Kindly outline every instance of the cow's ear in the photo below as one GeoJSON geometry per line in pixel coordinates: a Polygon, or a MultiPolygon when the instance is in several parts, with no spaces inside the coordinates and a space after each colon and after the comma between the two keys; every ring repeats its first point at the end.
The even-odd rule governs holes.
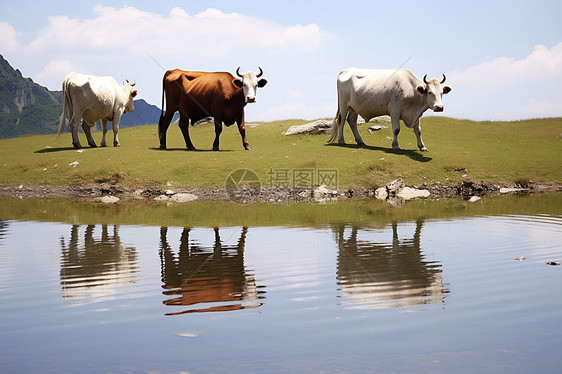
{"type": "Polygon", "coordinates": [[[448,86],[444,86],[443,89],[443,93],[445,94],[449,93],[452,89],[452,88],[448,86]]]}
{"type": "Polygon", "coordinates": [[[244,87],[243,86],[243,84],[242,80],[238,79],[234,79],[233,82],[234,85],[240,88],[244,87]]]}
{"type": "Polygon", "coordinates": [[[267,83],[268,81],[265,79],[260,79],[258,82],[258,87],[264,87],[267,83]]]}
{"type": "Polygon", "coordinates": [[[426,87],[421,85],[418,85],[416,88],[417,91],[421,94],[425,94],[426,92],[426,87]]]}
{"type": "Polygon", "coordinates": [[[134,89],[136,90],[133,90],[131,94],[133,96],[131,97],[136,97],[138,93],[138,90],[134,89]]]}

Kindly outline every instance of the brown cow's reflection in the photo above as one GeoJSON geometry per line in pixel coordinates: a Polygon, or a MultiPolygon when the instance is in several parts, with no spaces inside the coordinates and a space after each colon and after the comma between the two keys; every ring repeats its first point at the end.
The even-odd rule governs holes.
{"type": "Polygon", "coordinates": [[[444,287],[442,276],[441,264],[425,260],[420,247],[420,238],[423,221],[417,220],[413,239],[400,240],[398,236],[398,226],[397,222],[392,222],[392,241],[380,243],[366,240],[358,240],[358,234],[362,234],[360,229],[356,226],[351,226],[351,232],[346,240],[345,235],[345,226],[339,226],[334,229],[339,250],[338,257],[337,279],[341,294],[345,300],[340,304],[360,308],[387,308],[440,303],[444,302],[444,294],[448,292],[444,287]]]}
{"type": "Polygon", "coordinates": [[[80,225],[72,225],[68,244],[65,243],[65,239],[61,237],[61,265],[60,278],[64,296],[70,298],[85,298],[104,297],[115,293],[115,287],[135,282],[135,275],[137,271],[137,254],[135,247],[124,247],[119,236],[119,225],[114,225],[111,234],[106,225],[102,225],[100,236],[96,235],[96,225],[87,225],[83,234],[83,240],[81,244],[80,225]]]}
{"type": "Polygon", "coordinates": [[[168,227],[162,227],[160,231],[161,235],[161,244],[160,253],[164,294],[168,296],[175,296],[164,301],[164,304],[172,306],[189,306],[208,303],[219,304],[184,310],[166,314],[175,315],[197,312],[227,311],[252,308],[257,308],[262,304],[255,301],[264,298],[265,291],[256,286],[253,274],[247,273],[244,264],[244,250],[247,231],[247,227],[243,227],[237,245],[223,245],[219,233],[219,228],[214,228],[214,245],[207,247],[197,244],[194,240],[190,240],[191,228],[184,228],[180,240],[179,252],[176,257],[167,240],[168,227]]]}

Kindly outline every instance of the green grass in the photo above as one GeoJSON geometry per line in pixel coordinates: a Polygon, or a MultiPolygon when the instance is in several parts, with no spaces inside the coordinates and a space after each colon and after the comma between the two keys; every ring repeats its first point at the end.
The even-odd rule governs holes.
{"type": "MultiPolygon", "coordinates": [[[[263,185],[268,185],[268,171],[272,169],[338,169],[338,187],[377,187],[401,176],[409,186],[426,182],[456,185],[467,179],[489,182],[523,183],[560,183],[562,179],[562,118],[529,120],[513,122],[478,122],[440,117],[422,118],[423,140],[431,152],[425,153],[418,151],[413,130],[403,127],[398,138],[402,151],[391,151],[391,127],[369,134],[366,125],[359,126],[361,134],[368,147],[358,149],[352,141],[354,137],[346,124],[345,135],[348,145],[326,145],[327,135],[308,135],[286,136],[280,134],[292,125],[309,122],[296,120],[262,123],[255,127],[247,126],[247,138],[254,150],[245,152],[236,126],[225,128],[221,136],[221,152],[211,152],[214,135],[213,125],[199,125],[190,128],[191,138],[198,151],[187,151],[179,128],[173,124],[168,131],[168,150],[160,151],[156,125],[127,128],[119,132],[121,147],[86,148],[80,153],[71,148],[71,136],[67,132],[58,138],[54,135],[25,136],[13,139],[0,140],[0,185],[54,185],[116,183],[125,187],[144,186],[148,185],[162,187],[171,184],[172,188],[217,188],[223,186],[229,173],[240,168],[249,168],[259,175],[263,185]],[[80,162],[77,167],[67,166],[74,161],[80,162]]],[[[100,144],[101,133],[96,132],[93,138],[100,144]]],[[[113,134],[108,132],[108,144],[112,144],[113,134]]],[[[84,135],[80,134],[81,144],[87,144],[84,135]]]]}

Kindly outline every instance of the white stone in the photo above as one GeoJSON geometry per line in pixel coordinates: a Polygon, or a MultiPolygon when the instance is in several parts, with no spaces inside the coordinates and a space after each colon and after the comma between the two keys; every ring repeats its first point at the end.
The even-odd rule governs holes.
{"type": "Polygon", "coordinates": [[[392,181],[387,184],[386,187],[387,191],[389,195],[393,195],[399,193],[403,188],[404,190],[405,185],[401,177],[397,179],[392,181]]]}
{"type": "Polygon", "coordinates": [[[156,197],[155,196],[154,200],[159,201],[168,201],[171,199],[168,196],[164,195],[160,195],[156,197]]]}
{"type": "Polygon", "coordinates": [[[115,196],[105,195],[106,196],[99,197],[98,200],[103,203],[106,204],[110,204],[118,202],[120,200],[119,198],[115,196]]]}
{"type": "Polygon", "coordinates": [[[328,189],[326,185],[322,185],[315,189],[313,193],[314,199],[320,202],[325,202],[326,198],[334,197],[338,195],[338,191],[328,189]]]}
{"type": "Polygon", "coordinates": [[[527,191],[527,189],[521,188],[500,188],[500,190],[499,192],[503,194],[508,193],[519,192],[523,191],[527,191]]]}
{"type": "Polygon", "coordinates": [[[472,196],[468,201],[473,203],[474,202],[480,201],[481,199],[481,197],[477,196],[472,196]]]}
{"type": "Polygon", "coordinates": [[[68,164],[69,167],[75,167],[80,164],[79,163],[78,161],[74,161],[74,162],[68,164]]]}
{"type": "Polygon", "coordinates": [[[374,125],[370,127],[369,127],[368,131],[371,132],[379,131],[385,128],[387,128],[386,126],[378,125],[374,125]]]}
{"type": "Polygon", "coordinates": [[[425,198],[429,197],[430,193],[428,190],[422,189],[422,190],[414,188],[408,187],[404,187],[402,190],[397,193],[397,196],[402,198],[406,200],[410,200],[416,198],[425,198]]]}
{"type": "Polygon", "coordinates": [[[382,200],[386,200],[388,196],[388,191],[387,193],[386,187],[380,187],[375,190],[375,197],[378,199],[382,200]]]}
{"type": "Polygon", "coordinates": [[[198,199],[198,196],[188,193],[178,193],[174,195],[171,198],[172,201],[181,203],[186,202],[194,201],[194,200],[198,199]]]}
{"type": "Polygon", "coordinates": [[[298,125],[292,126],[283,133],[285,135],[310,134],[314,135],[317,134],[326,134],[332,126],[332,120],[317,120],[317,121],[309,123],[302,125],[298,125]]]}

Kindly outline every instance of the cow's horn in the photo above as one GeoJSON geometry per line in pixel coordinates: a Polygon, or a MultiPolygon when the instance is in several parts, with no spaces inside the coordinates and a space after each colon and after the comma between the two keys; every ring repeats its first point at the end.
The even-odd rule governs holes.
{"type": "Polygon", "coordinates": [[[443,79],[439,82],[442,84],[446,81],[446,77],[443,73],[443,79]]]}
{"type": "Polygon", "coordinates": [[[239,71],[240,69],[240,67],[238,67],[236,71],[236,73],[239,77],[243,78],[243,74],[242,76],[239,71]]]}
{"type": "Polygon", "coordinates": [[[262,76],[263,75],[263,71],[261,67],[258,67],[260,71],[260,72],[256,77],[258,78],[262,76]]]}
{"type": "Polygon", "coordinates": [[[427,86],[428,83],[426,79],[427,77],[427,73],[425,76],[424,74],[423,81],[427,86]]]}

